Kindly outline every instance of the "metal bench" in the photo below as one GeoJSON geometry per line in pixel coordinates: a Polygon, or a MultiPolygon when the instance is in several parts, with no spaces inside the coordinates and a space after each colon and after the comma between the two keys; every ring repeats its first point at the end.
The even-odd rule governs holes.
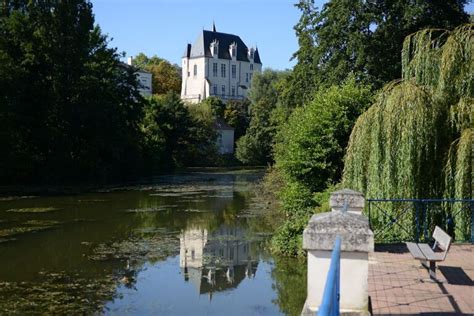
{"type": "Polygon", "coordinates": [[[436,226],[433,234],[433,238],[435,241],[433,247],[431,247],[427,244],[407,242],[406,244],[410,252],[414,258],[419,260],[423,266],[429,270],[430,278],[436,281],[438,281],[436,277],[436,262],[440,262],[445,260],[448,251],[451,243],[452,238],[444,231],[440,227],[436,226]]]}

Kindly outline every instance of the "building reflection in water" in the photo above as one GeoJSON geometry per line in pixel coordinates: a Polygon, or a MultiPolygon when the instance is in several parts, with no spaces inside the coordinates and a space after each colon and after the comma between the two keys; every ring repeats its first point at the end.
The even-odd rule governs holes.
{"type": "Polygon", "coordinates": [[[251,258],[251,244],[246,240],[244,235],[245,231],[239,228],[231,227],[223,225],[211,233],[206,229],[196,228],[188,229],[181,234],[180,239],[180,267],[184,275],[185,281],[189,281],[193,283],[201,294],[208,294],[210,299],[212,299],[212,292],[221,291],[236,288],[243,279],[248,278],[254,278],[257,270],[258,261],[251,258]]]}

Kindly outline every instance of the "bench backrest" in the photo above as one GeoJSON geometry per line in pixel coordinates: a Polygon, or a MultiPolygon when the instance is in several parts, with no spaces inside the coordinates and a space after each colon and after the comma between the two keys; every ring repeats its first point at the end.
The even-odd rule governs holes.
{"type": "Polygon", "coordinates": [[[434,247],[438,247],[442,250],[444,251],[444,258],[445,258],[450,246],[452,238],[444,231],[438,226],[436,226],[434,231],[433,233],[433,237],[435,241],[435,243],[434,247]]]}

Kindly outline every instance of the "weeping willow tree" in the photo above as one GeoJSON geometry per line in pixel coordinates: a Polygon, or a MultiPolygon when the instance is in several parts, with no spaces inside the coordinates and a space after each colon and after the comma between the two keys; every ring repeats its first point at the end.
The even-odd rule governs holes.
{"type": "MultiPolygon", "coordinates": [[[[358,118],[352,132],[346,154],[343,181],[344,185],[361,191],[371,198],[438,198],[442,197],[472,199],[473,162],[472,157],[474,89],[474,57],[473,52],[474,24],[468,24],[451,31],[436,29],[428,29],[412,34],[405,39],[402,54],[402,79],[387,85],[379,94],[374,104],[358,118]]],[[[442,211],[454,216],[456,240],[466,240],[470,235],[470,208],[451,208],[445,207],[442,211]]],[[[414,226],[414,213],[410,213],[392,233],[401,238],[414,226]]],[[[380,226],[388,219],[379,217],[380,226]]],[[[432,226],[436,220],[433,216],[429,220],[432,226]]],[[[389,218],[393,219],[398,214],[389,214],[389,218]]],[[[391,212],[397,213],[395,206],[391,212]]]]}

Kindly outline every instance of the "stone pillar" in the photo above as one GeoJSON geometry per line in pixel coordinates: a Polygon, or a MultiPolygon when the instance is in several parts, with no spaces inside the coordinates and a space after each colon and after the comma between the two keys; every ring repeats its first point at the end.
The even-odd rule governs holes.
{"type": "Polygon", "coordinates": [[[332,193],[330,199],[330,206],[332,210],[337,210],[342,211],[347,202],[348,209],[347,210],[349,213],[362,214],[362,211],[365,205],[365,200],[363,194],[359,192],[353,190],[347,189],[343,189],[332,193]]]}
{"type": "Polygon", "coordinates": [[[370,229],[367,217],[361,214],[364,203],[363,194],[350,190],[344,190],[332,193],[330,203],[333,208],[331,212],[313,215],[303,234],[303,248],[308,251],[307,299],[301,315],[314,315],[321,303],[331,259],[331,253],[337,236],[341,237],[340,305],[341,313],[347,313],[353,315],[369,315],[368,306],[368,254],[374,250],[374,240],[373,233],[370,229]],[[343,210],[344,203],[347,203],[349,213],[343,210]]]}

